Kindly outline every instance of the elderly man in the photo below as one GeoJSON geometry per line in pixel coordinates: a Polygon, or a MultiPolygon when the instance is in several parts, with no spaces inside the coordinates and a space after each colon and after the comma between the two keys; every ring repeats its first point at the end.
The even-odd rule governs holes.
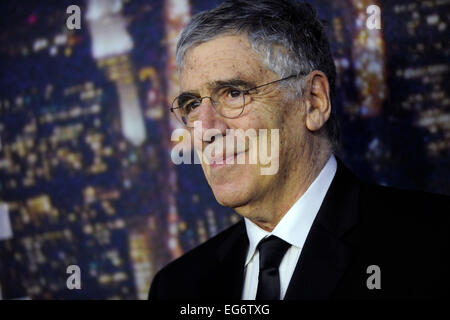
{"type": "MultiPolygon", "coordinates": [[[[255,152],[256,146],[247,144],[231,153],[232,160],[242,153],[246,163],[201,162],[204,172],[218,202],[235,210],[243,219],[160,270],[154,278],[149,295],[151,300],[182,299],[249,299],[266,300],[293,299],[441,297],[449,293],[448,232],[450,212],[447,197],[399,190],[367,184],[357,179],[333,154],[338,144],[338,127],[332,101],[335,78],[335,68],[323,26],[311,5],[283,0],[273,1],[229,0],[212,10],[196,15],[184,30],[177,47],[177,61],[180,72],[181,90],[171,109],[184,126],[194,131],[217,130],[220,134],[209,138],[201,138],[200,149],[225,138],[230,129],[248,130],[279,129],[279,169],[275,174],[261,175],[262,162],[249,163],[249,156],[255,152]]],[[[268,141],[275,138],[269,132],[268,141]]]]}

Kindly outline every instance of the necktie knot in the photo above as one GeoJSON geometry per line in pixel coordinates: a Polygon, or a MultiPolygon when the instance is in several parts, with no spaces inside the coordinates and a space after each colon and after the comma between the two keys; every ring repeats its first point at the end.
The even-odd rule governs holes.
{"type": "Polygon", "coordinates": [[[277,237],[272,235],[264,239],[259,242],[258,247],[260,258],[260,270],[264,270],[270,268],[278,268],[283,257],[286,252],[291,245],[285,241],[277,237]]]}

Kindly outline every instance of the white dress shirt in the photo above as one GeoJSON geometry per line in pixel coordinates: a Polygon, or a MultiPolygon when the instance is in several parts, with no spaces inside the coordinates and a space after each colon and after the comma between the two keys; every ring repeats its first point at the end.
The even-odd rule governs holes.
{"type": "Polygon", "coordinates": [[[282,218],[275,228],[270,232],[265,231],[248,219],[244,217],[247,234],[249,241],[249,247],[245,264],[244,277],[244,285],[242,295],[242,300],[254,300],[256,296],[258,284],[259,264],[259,253],[256,248],[260,240],[270,235],[275,235],[292,245],[287,251],[282,260],[279,267],[280,283],[280,299],[283,300],[304,244],[312,224],[321,205],[328,189],[335,175],[337,167],[337,163],[333,154],[329,159],[317,177],[307,190],[282,218]]]}

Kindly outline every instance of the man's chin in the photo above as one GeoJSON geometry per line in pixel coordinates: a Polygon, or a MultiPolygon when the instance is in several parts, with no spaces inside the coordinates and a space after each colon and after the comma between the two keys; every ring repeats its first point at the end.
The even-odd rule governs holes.
{"type": "Polygon", "coordinates": [[[248,202],[248,198],[242,195],[244,194],[240,193],[239,193],[235,191],[231,192],[226,192],[218,190],[217,191],[213,191],[216,200],[220,205],[232,208],[234,209],[240,207],[245,206],[248,202]]]}

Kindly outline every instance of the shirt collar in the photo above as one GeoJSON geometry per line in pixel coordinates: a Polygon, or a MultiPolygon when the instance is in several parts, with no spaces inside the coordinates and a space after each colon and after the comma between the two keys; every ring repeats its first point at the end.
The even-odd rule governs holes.
{"type": "Polygon", "coordinates": [[[249,241],[249,248],[245,264],[246,267],[255,253],[258,243],[264,238],[270,235],[274,235],[291,244],[301,249],[303,246],[312,224],[337,170],[337,163],[333,153],[319,174],[307,190],[294,204],[282,218],[275,228],[270,232],[264,230],[247,218],[244,218],[247,233],[249,241]]]}

